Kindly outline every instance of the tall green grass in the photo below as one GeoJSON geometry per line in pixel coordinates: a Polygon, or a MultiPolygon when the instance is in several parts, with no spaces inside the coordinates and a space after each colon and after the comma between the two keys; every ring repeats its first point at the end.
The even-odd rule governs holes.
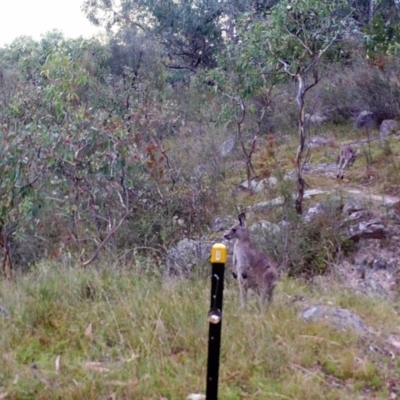
{"type": "MultiPolygon", "coordinates": [[[[210,283],[208,279],[173,281],[168,282],[137,269],[118,269],[114,267],[82,270],[65,268],[56,264],[40,265],[28,275],[20,276],[12,283],[0,282],[0,303],[11,312],[8,316],[0,316],[0,396],[9,399],[97,399],[185,399],[189,393],[205,393],[208,330],[207,313],[209,306],[210,283]]],[[[277,288],[275,303],[265,311],[259,311],[256,299],[251,299],[249,309],[245,312],[239,309],[237,284],[228,277],[224,294],[219,399],[387,399],[386,380],[399,373],[397,364],[384,356],[368,353],[369,344],[351,332],[339,332],[327,323],[306,324],[298,316],[298,308],[293,301],[295,295],[305,296],[312,301],[320,301],[351,308],[380,330],[393,331],[399,322],[391,304],[357,297],[341,291],[339,286],[332,285],[328,291],[313,289],[294,280],[283,279],[277,288]]]]}

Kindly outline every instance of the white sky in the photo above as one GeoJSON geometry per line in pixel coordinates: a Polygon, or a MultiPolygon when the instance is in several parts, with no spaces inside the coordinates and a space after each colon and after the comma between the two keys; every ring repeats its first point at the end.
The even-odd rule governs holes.
{"type": "Polygon", "coordinates": [[[81,6],[84,0],[0,0],[0,47],[10,43],[16,38],[23,35],[33,37],[36,41],[43,34],[54,29],[61,31],[66,38],[74,38],[80,36],[89,37],[99,31],[99,28],[94,27],[86,18],[81,10],[81,6]]]}

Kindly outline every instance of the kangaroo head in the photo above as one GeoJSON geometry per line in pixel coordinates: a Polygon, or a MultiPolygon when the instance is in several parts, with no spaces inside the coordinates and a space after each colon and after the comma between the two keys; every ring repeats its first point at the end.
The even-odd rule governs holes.
{"type": "Polygon", "coordinates": [[[351,160],[355,160],[357,155],[357,150],[352,148],[350,145],[345,145],[347,146],[343,146],[341,150],[341,154],[340,156],[345,159],[350,161],[351,160]]]}
{"type": "Polygon", "coordinates": [[[231,227],[229,231],[224,235],[224,238],[228,240],[237,239],[241,240],[242,239],[247,239],[249,235],[246,222],[246,218],[245,213],[241,213],[238,217],[239,223],[231,227]]]}

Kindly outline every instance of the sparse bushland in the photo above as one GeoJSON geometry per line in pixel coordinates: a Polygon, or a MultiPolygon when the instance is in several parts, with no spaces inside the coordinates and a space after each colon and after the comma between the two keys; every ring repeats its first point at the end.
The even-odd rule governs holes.
{"type": "MultiPolygon", "coordinates": [[[[8,399],[96,399],[100,398],[183,399],[191,392],[204,392],[205,382],[208,326],[206,316],[209,304],[209,280],[187,280],[165,283],[155,271],[146,271],[138,264],[123,268],[110,264],[83,271],[77,268],[67,268],[56,263],[39,264],[27,275],[22,275],[11,285],[3,281],[0,285],[0,299],[11,314],[0,317],[1,334],[0,345],[0,394],[8,393],[8,399]]],[[[343,333],[324,323],[305,323],[298,317],[295,298],[305,296],[312,301],[325,301],[337,306],[351,308],[384,335],[396,329],[396,305],[375,299],[361,298],[345,291],[332,281],[328,287],[314,287],[289,278],[282,279],[277,288],[275,304],[262,314],[258,309],[256,298],[251,296],[248,313],[238,312],[236,283],[228,277],[225,293],[220,380],[220,397],[226,399],[248,398],[253,399],[338,399],[387,398],[387,382],[398,374],[397,362],[368,349],[381,346],[378,339],[372,343],[349,332],[343,333]]]]}
{"type": "MultiPolygon", "coordinates": [[[[183,238],[220,240],[221,233],[209,232],[214,216],[230,217],[259,202],[281,198],[281,204],[252,213],[250,224],[264,218],[274,223],[286,222],[279,233],[267,233],[260,244],[278,262],[282,274],[273,307],[261,314],[251,298],[249,313],[239,313],[237,286],[227,275],[224,317],[220,396],[225,399],[309,399],[388,398],[387,387],[400,368],[388,353],[372,352],[370,343],[350,332],[339,332],[326,323],[305,324],[298,316],[296,298],[350,308],[383,335],[398,331],[397,304],[350,294],[329,277],[334,263],[355,249],[343,235],[340,223],[341,187],[354,186],[372,194],[398,193],[399,143],[397,136],[383,143],[360,144],[359,157],[342,183],[325,174],[304,173],[306,187],[331,190],[324,215],[306,224],[294,210],[293,197],[297,182],[292,179],[296,161],[298,111],[293,98],[294,82],[284,82],[278,69],[273,86],[264,61],[266,48],[257,46],[257,60],[243,48],[244,62],[240,65],[235,41],[225,67],[203,72],[199,66],[194,76],[179,69],[166,69],[176,58],[167,59],[161,44],[131,30],[104,44],[97,41],[69,41],[53,34],[38,43],[26,40],[0,50],[0,248],[3,259],[13,265],[14,280],[0,282],[0,305],[11,312],[0,316],[0,394],[13,399],[184,398],[188,393],[204,391],[209,287],[209,269],[197,267],[191,279],[173,282],[163,281],[166,252],[183,238]],[[238,190],[238,183],[246,179],[276,177],[277,185],[259,194],[238,190]],[[325,273],[328,280],[324,287],[314,285],[312,278],[325,273]],[[230,141],[234,146],[222,156],[221,146],[230,141]],[[229,74],[221,87],[223,71],[229,74]]],[[[328,145],[310,150],[309,165],[334,164],[342,142],[377,137],[377,130],[354,131],[352,118],[363,109],[374,111],[379,119],[399,116],[396,54],[366,62],[361,49],[339,62],[332,53],[324,62],[322,80],[310,93],[306,113],[327,112],[330,123],[306,127],[307,138],[322,135],[329,138],[328,145]]],[[[265,9],[237,21],[260,22],[265,9]]],[[[201,40],[191,41],[195,55],[201,53],[201,40]]],[[[202,61],[211,68],[218,60],[212,57],[202,61]]],[[[304,207],[314,204],[305,198],[304,207]]]]}
{"type": "Polygon", "coordinates": [[[398,61],[397,57],[379,57],[380,63],[374,59],[370,60],[360,57],[354,58],[347,66],[339,63],[330,65],[330,71],[319,86],[314,89],[314,107],[325,112],[331,116],[332,121],[339,125],[355,117],[360,111],[367,110],[375,114],[379,122],[385,119],[396,118],[400,112],[399,96],[400,84],[397,65],[398,61]]]}
{"type": "MultiPolygon", "coordinates": [[[[281,217],[289,219],[290,194],[296,189],[289,183],[259,195],[240,194],[236,189],[237,182],[251,177],[285,176],[295,168],[297,109],[293,101],[293,82],[269,85],[258,64],[251,70],[253,75],[245,76],[247,63],[236,67],[240,75],[231,74],[220,91],[215,88],[222,76],[216,72],[212,83],[200,72],[189,80],[167,70],[158,56],[160,50],[156,43],[146,47],[143,37],[132,33],[134,40],[127,46],[123,39],[104,45],[96,41],[68,41],[54,33],[39,42],[16,43],[2,51],[0,99],[4,107],[0,110],[0,124],[2,145],[0,167],[2,177],[0,221],[5,248],[15,268],[29,269],[30,265],[47,258],[86,265],[94,256],[101,258],[111,254],[126,261],[131,257],[150,257],[162,266],[167,249],[185,237],[199,238],[208,235],[211,219],[217,215],[236,215],[237,211],[257,201],[282,195],[288,201],[272,217],[277,223],[281,217]],[[219,147],[228,140],[236,141],[233,150],[224,158],[219,147]],[[241,103],[246,112],[243,121],[241,103]],[[125,67],[118,68],[118,62],[125,63],[125,67]]],[[[332,137],[332,147],[312,151],[310,162],[335,162],[338,142],[365,136],[365,132],[353,132],[350,119],[355,109],[370,108],[383,118],[380,108],[387,110],[383,100],[390,95],[391,115],[397,114],[395,68],[397,56],[383,58],[385,67],[352,58],[349,68],[340,69],[331,64],[310,97],[307,113],[328,109],[340,113],[341,126],[333,113],[333,123],[307,128],[309,136],[321,134],[332,137]],[[364,91],[363,82],[376,82],[376,97],[364,91]]],[[[380,190],[396,191],[396,142],[386,145],[385,154],[393,150],[389,163],[380,163],[382,151],[377,144],[371,144],[372,158],[363,168],[362,156],[349,175],[354,179],[371,187],[374,168],[388,177],[377,181],[380,190]]],[[[324,178],[304,176],[310,187],[330,185],[324,178]]],[[[237,61],[238,55],[232,50],[230,65],[237,61]]]]}

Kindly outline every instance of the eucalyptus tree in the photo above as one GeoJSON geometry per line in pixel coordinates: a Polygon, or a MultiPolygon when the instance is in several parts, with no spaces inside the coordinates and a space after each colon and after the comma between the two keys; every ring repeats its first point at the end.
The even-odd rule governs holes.
{"type": "Polygon", "coordinates": [[[354,16],[360,29],[364,35],[364,41],[366,52],[368,57],[373,57],[380,55],[394,54],[399,52],[400,31],[400,0],[356,0],[354,4],[354,16]]]}
{"type": "Polygon", "coordinates": [[[389,21],[394,19],[398,19],[400,14],[400,2],[397,0],[353,0],[352,3],[353,13],[355,18],[361,27],[371,23],[376,15],[380,15],[385,18],[389,21]]]}
{"type": "Polygon", "coordinates": [[[112,28],[135,28],[162,44],[164,50],[163,55],[164,65],[173,69],[190,71],[194,74],[200,68],[212,68],[216,66],[216,57],[226,43],[226,39],[236,39],[237,19],[245,12],[252,11],[259,14],[265,13],[277,0],[260,1],[250,0],[239,1],[235,0],[187,0],[183,1],[165,0],[122,0],[118,3],[107,0],[85,0],[83,9],[87,16],[94,24],[105,26],[110,32],[112,28]]]}
{"type": "Polygon", "coordinates": [[[213,65],[213,58],[215,50],[222,41],[222,36],[220,31],[217,27],[218,20],[222,13],[221,5],[216,1],[201,1],[191,0],[183,2],[148,0],[135,1],[131,0],[123,0],[118,3],[114,3],[107,0],[87,0],[84,4],[84,10],[89,19],[95,24],[104,26],[108,29],[115,28],[131,28],[135,27],[144,33],[149,34],[165,46],[165,53],[164,62],[169,67],[177,69],[185,69],[195,72],[199,66],[208,66],[213,65]]]}
{"type": "Polygon", "coordinates": [[[267,18],[254,18],[249,15],[241,35],[242,45],[245,57],[241,62],[245,61],[250,66],[257,66],[263,78],[275,70],[274,79],[295,80],[297,87],[296,102],[299,109],[298,125],[299,129],[299,145],[296,155],[296,162],[298,189],[294,207],[298,213],[302,213],[302,202],[306,184],[302,172],[306,158],[306,133],[304,124],[306,99],[307,92],[319,82],[326,60],[338,59],[341,55],[340,51],[335,51],[335,46],[342,42],[346,35],[351,34],[352,25],[351,10],[347,1],[343,0],[282,0],[273,6],[267,18]]]}

